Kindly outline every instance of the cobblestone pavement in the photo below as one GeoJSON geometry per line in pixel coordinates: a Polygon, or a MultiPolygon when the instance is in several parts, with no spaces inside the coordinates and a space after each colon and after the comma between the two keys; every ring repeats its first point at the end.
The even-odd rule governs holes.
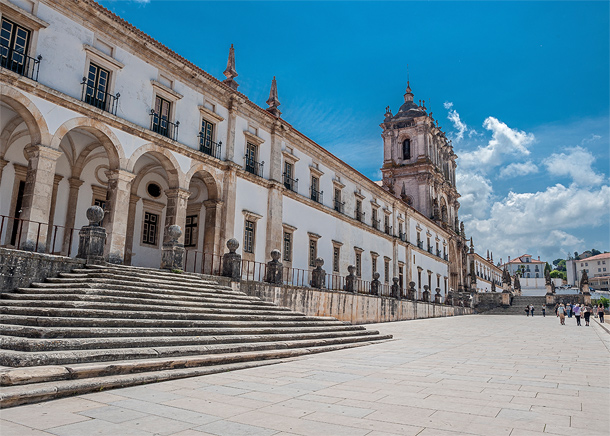
{"type": "Polygon", "coordinates": [[[394,335],[395,340],[379,344],[306,357],[282,363],[240,371],[96,393],[0,411],[0,435],[121,436],[171,435],[177,436],[239,435],[345,435],[354,436],[413,435],[425,436],[458,434],[528,436],[548,434],[593,436],[610,434],[610,333],[593,320],[590,327],[576,327],[574,317],[561,326],[556,317],[494,316],[490,315],[421,320],[381,324],[372,327],[394,335]]]}

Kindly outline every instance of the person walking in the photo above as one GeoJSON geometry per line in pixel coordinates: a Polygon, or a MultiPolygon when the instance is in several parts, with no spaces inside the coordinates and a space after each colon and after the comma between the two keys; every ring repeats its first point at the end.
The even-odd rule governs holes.
{"type": "Polygon", "coordinates": [[[568,318],[571,318],[572,314],[572,305],[573,304],[569,303],[565,305],[565,310],[567,314],[568,318]]]}
{"type": "Polygon", "coordinates": [[[565,325],[565,317],[566,309],[564,305],[562,304],[560,304],[557,310],[557,315],[560,319],[560,323],[561,325],[565,325]]]}
{"type": "Polygon", "coordinates": [[[579,304],[576,304],[573,309],[574,315],[576,319],[577,324],[575,325],[580,326],[581,326],[581,308],[579,304]]]}
{"type": "Polygon", "coordinates": [[[543,303],[541,308],[543,317],[545,317],[546,309],[546,304],[543,303]]]}
{"type": "Polygon", "coordinates": [[[531,304],[530,307],[531,314],[532,318],[534,316],[534,312],[535,308],[533,304],[531,304]]]}
{"type": "Polygon", "coordinates": [[[529,305],[528,304],[525,308],[526,317],[527,315],[529,318],[529,313],[530,313],[529,309],[529,305]]]}
{"type": "Polygon", "coordinates": [[[600,322],[600,323],[604,323],[604,306],[601,304],[599,304],[598,309],[598,314],[600,322]]]}
{"type": "Polygon", "coordinates": [[[591,308],[587,305],[584,308],[584,314],[585,326],[589,326],[591,312],[591,308]]]}

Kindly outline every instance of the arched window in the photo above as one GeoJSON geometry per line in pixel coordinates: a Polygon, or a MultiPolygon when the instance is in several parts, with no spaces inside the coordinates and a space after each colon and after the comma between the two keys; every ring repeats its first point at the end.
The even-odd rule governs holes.
{"type": "Polygon", "coordinates": [[[410,139],[405,139],[403,142],[403,160],[407,160],[411,158],[411,148],[410,139]]]}

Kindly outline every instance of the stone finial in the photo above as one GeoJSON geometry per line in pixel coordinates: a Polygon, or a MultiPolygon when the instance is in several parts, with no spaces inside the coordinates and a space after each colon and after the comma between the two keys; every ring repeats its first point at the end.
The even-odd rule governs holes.
{"type": "Polygon", "coordinates": [[[275,249],[271,251],[270,255],[273,261],[278,261],[281,256],[281,252],[279,250],[275,249]]]}
{"type": "Polygon", "coordinates": [[[551,283],[551,279],[549,271],[545,269],[545,281],[547,285],[550,285],[551,283]]]}
{"type": "Polygon", "coordinates": [[[397,277],[393,277],[392,279],[393,283],[391,287],[391,296],[395,298],[400,300],[402,296],[401,294],[401,290],[399,284],[399,278],[397,277]]]}
{"type": "Polygon", "coordinates": [[[167,230],[167,234],[169,238],[170,242],[177,242],[180,237],[183,233],[179,225],[170,225],[167,230]]]}
{"type": "Polygon", "coordinates": [[[473,240],[472,236],[470,239],[470,253],[473,254],[474,254],[475,250],[474,249],[473,240]]]}
{"type": "Polygon", "coordinates": [[[310,281],[310,285],[315,288],[321,289],[325,287],[325,274],[326,276],[325,270],[321,268],[324,264],[324,260],[319,257],[315,259],[315,268],[312,272],[312,280],[310,281]]]}
{"type": "Polygon", "coordinates": [[[223,73],[226,78],[223,82],[230,87],[236,91],[239,86],[235,80],[234,80],[238,75],[235,68],[235,54],[233,44],[231,44],[227,65],[227,67],[223,73]]]}
{"type": "Polygon", "coordinates": [[[393,116],[392,112],[390,108],[390,106],[387,106],[385,110],[384,118],[385,117],[387,119],[392,117],[393,116]]]}
{"type": "Polygon", "coordinates": [[[234,238],[230,238],[226,243],[227,248],[228,248],[230,253],[235,253],[236,251],[239,247],[239,242],[234,238]]]}
{"type": "Polygon", "coordinates": [[[413,99],[414,95],[410,87],[410,85],[409,81],[407,81],[407,85],[406,92],[404,95],[404,98],[405,102],[413,102],[413,99]]]}
{"type": "Polygon", "coordinates": [[[184,245],[179,243],[178,240],[183,233],[179,225],[170,225],[166,230],[167,241],[163,243],[162,252],[161,269],[178,270],[184,270],[184,258],[185,252],[184,245]]]}
{"type": "Polygon", "coordinates": [[[424,290],[422,293],[422,301],[429,302],[430,300],[430,293],[429,289],[430,289],[429,285],[424,285],[424,290]]]}
{"type": "Polygon", "coordinates": [[[407,290],[407,298],[411,300],[415,300],[416,299],[416,295],[415,282],[411,281],[410,283],[409,281],[409,287],[407,290]]]}
{"type": "Polygon", "coordinates": [[[371,295],[380,295],[380,292],[381,284],[379,280],[380,275],[378,272],[374,272],[373,275],[373,280],[371,283],[370,287],[370,291],[371,295]]]}
{"type": "Polygon", "coordinates": [[[266,110],[272,114],[277,117],[281,117],[281,112],[278,108],[281,104],[278,98],[277,85],[275,76],[274,75],[272,82],[269,97],[266,103],[270,106],[266,110]]]}
{"type": "Polygon", "coordinates": [[[357,276],[355,275],[356,267],[353,265],[349,265],[347,269],[348,269],[348,276],[346,276],[346,283],[343,289],[347,292],[356,292],[357,276]]]}
{"type": "Polygon", "coordinates": [[[519,276],[517,275],[515,275],[514,282],[514,288],[515,290],[519,290],[521,289],[519,276]]]}
{"type": "Polygon", "coordinates": [[[281,253],[278,249],[273,249],[270,254],[272,260],[267,263],[266,275],[265,280],[266,282],[279,285],[283,284],[283,265],[279,261],[281,253]]]}
{"type": "Polygon", "coordinates": [[[460,232],[461,236],[465,238],[465,231],[464,222],[462,221],[460,225],[460,232]]]}
{"type": "Polygon", "coordinates": [[[441,289],[437,287],[435,290],[436,294],[434,296],[434,303],[439,304],[443,303],[442,302],[441,289]]]}
{"type": "Polygon", "coordinates": [[[104,217],[104,211],[101,207],[97,206],[92,206],[87,209],[86,214],[87,218],[89,221],[89,226],[99,226],[104,217]]]}

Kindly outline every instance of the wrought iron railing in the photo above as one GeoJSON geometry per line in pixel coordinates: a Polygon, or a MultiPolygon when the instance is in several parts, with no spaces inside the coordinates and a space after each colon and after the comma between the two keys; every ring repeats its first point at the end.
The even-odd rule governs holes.
{"type": "Polygon", "coordinates": [[[245,161],[245,165],[244,167],[245,171],[263,178],[263,176],[264,161],[262,162],[258,162],[253,159],[246,156],[244,157],[245,161]]]}
{"type": "Polygon", "coordinates": [[[82,91],[81,100],[97,108],[116,115],[120,93],[116,93],[116,96],[100,90],[87,84],[87,80],[84,76],[81,83],[82,87],[82,91]]]}
{"type": "Polygon", "coordinates": [[[285,173],[283,173],[283,183],[285,187],[291,191],[296,192],[298,192],[298,179],[293,179],[290,177],[285,173]]]}
{"type": "Polygon", "coordinates": [[[43,251],[41,246],[45,246],[44,252],[51,254],[62,254],[66,256],[70,256],[75,253],[72,247],[78,240],[78,231],[81,229],[71,228],[66,228],[65,226],[53,225],[50,229],[48,224],[5,215],[0,215],[0,246],[10,248],[18,249],[23,249],[26,237],[24,232],[31,234],[36,233],[35,242],[34,247],[28,247],[28,250],[32,250],[36,252],[43,251]],[[41,241],[40,236],[43,231],[47,231],[47,236],[46,241],[41,241]],[[25,226],[29,230],[24,230],[25,226]]]}
{"type": "Polygon", "coordinates": [[[406,233],[404,232],[399,232],[399,239],[404,242],[406,242],[406,233]]]}
{"type": "Polygon", "coordinates": [[[392,230],[393,226],[385,225],[384,232],[389,235],[392,235],[392,230]]]}
{"type": "Polygon", "coordinates": [[[221,160],[221,149],[222,143],[221,141],[215,142],[210,139],[210,138],[205,136],[203,132],[200,132],[198,136],[199,140],[199,144],[200,146],[198,150],[208,155],[216,158],[221,160]]]}
{"type": "Polygon", "coordinates": [[[312,187],[310,187],[310,198],[315,201],[319,203],[323,203],[323,191],[319,191],[312,187]]]}
{"type": "Polygon", "coordinates": [[[379,230],[380,224],[380,220],[378,219],[374,219],[373,217],[372,222],[372,227],[378,230],[379,230]]]}
{"type": "Polygon", "coordinates": [[[177,140],[178,136],[179,121],[173,122],[169,121],[166,117],[162,116],[153,110],[150,111],[151,121],[150,126],[150,130],[161,135],[169,138],[173,140],[177,140]]]}
{"type": "Polygon", "coordinates": [[[0,44],[0,66],[10,70],[18,74],[29,78],[35,81],[38,81],[39,68],[42,57],[40,54],[35,58],[26,55],[19,51],[2,44],[0,44]]]}
{"type": "Polygon", "coordinates": [[[419,240],[417,240],[417,247],[421,249],[423,249],[423,241],[419,240]]]}
{"type": "Polygon", "coordinates": [[[365,216],[365,212],[364,212],[357,210],[356,209],[355,215],[355,219],[360,222],[364,222],[365,216]]]}
{"type": "Polygon", "coordinates": [[[344,213],[344,208],[345,202],[341,202],[337,200],[335,200],[334,203],[334,210],[340,213],[344,213]]]}

